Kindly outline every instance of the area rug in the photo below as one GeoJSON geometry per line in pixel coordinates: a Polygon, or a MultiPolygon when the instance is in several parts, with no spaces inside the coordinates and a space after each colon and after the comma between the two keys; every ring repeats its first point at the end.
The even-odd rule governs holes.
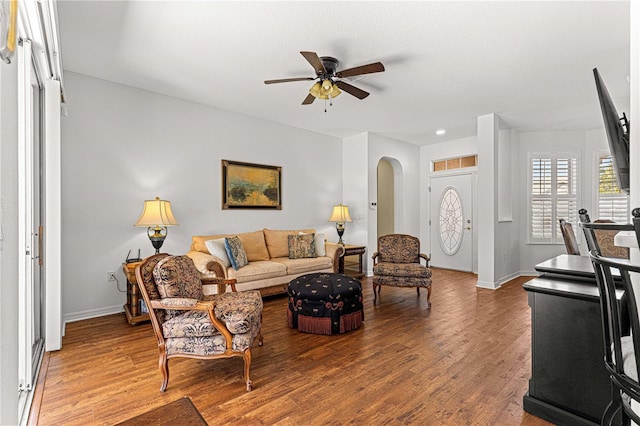
{"type": "Polygon", "coordinates": [[[155,425],[159,426],[163,425],[182,426],[195,426],[208,425],[204,419],[192,402],[189,397],[185,397],[160,407],[154,409],[125,421],[117,424],[116,426],[146,426],[155,425]]]}

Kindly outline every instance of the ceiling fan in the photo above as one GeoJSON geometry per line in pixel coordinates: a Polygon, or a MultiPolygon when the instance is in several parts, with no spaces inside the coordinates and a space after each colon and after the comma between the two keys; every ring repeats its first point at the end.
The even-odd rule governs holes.
{"type": "Polygon", "coordinates": [[[309,89],[309,93],[302,103],[304,105],[308,105],[314,102],[316,98],[330,101],[334,98],[340,95],[342,90],[354,96],[359,99],[363,99],[367,97],[369,93],[350,84],[340,79],[365,74],[381,72],[385,71],[383,64],[378,62],[338,71],[336,71],[339,61],[335,58],[327,56],[318,57],[315,52],[301,51],[302,56],[312,65],[316,73],[316,77],[301,77],[271,80],[265,80],[264,83],[269,84],[289,82],[319,80],[309,89]]]}

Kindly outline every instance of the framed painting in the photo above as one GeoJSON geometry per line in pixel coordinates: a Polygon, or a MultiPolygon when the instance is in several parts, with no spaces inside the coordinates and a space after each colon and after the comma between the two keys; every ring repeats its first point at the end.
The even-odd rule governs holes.
{"type": "Polygon", "coordinates": [[[240,162],[222,160],[222,209],[274,209],[278,210],[282,209],[281,196],[281,167],[240,162]]]}

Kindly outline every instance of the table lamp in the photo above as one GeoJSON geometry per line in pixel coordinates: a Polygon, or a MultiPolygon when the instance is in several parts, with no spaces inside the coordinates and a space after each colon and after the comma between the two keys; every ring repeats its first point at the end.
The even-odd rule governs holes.
{"type": "Polygon", "coordinates": [[[134,225],[136,227],[147,227],[147,234],[153,246],[156,250],[157,255],[167,235],[167,227],[179,225],[172,212],[170,201],[162,200],[158,197],[153,200],[145,200],[142,213],[134,225]]]}
{"type": "Polygon", "coordinates": [[[332,213],[328,221],[331,222],[336,222],[336,227],[339,238],[338,244],[344,245],[342,238],[345,228],[345,222],[352,222],[352,220],[349,213],[348,206],[340,204],[334,206],[332,213]]]}

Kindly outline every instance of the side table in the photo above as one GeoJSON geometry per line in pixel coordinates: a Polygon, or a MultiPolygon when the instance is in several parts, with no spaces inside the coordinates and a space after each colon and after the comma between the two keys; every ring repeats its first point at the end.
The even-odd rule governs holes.
{"type": "Polygon", "coordinates": [[[142,311],[142,306],[143,301],[139,289],[135,273],[135,267],[142,262],[134,262],[130,263],[123,263],[122,266],[127,282],[127,301],[123,308],[128,322],[132,325],[138,324],[150,320],[148,313],[142,311]]]}
{"type": "Polygon", "coordinates": [[[366,246],[352,245],[344,244],[344,254],[340,257],[339,262],[339,268],[338,272],[341,273],[353,276],[358,279],[364,278],[363,269],[363,256],[366,250],[366,246]],[[345,262],[345,258],[349,256],[358,257],[357,261],[349,261],[345,262]],[[345,267],[346,265],[347,272],[345,272],[345,267]],[[357,264],[357,273],[355,267],[357,264]]]}

